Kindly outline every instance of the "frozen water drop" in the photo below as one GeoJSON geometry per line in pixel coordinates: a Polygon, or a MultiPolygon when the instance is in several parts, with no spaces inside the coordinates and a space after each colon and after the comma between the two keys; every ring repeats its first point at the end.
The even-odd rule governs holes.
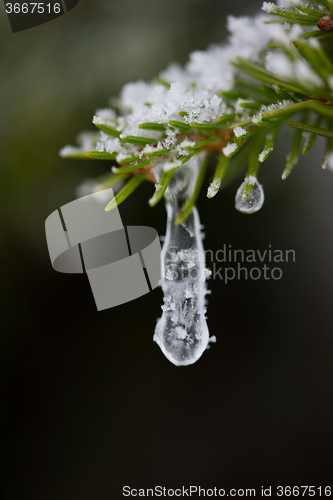
{"type": "Polygon", "coordinates": [[[175,220],[179,212],[179,208],[184,202],[194,184],[193,179],[197,174],[199,165],[195,163],[188,166],[184,165],[175,175],[165,195],[168,218],[166,235],[162,251],[165,269],[165,276],[172,276],[172,280],[166,278],[162,284],[162,288],[165,297],[162,316],[157,323],[154,336],[155,340],[168,360],[178,366],[194,364],[206,349],[209,342],[209,333],[205,315],[205,296],[207,292],[205,281],[205,256],[200,231],[200,223],[198,213],[195,207],[184,223],[175,226],[175,220]],[[173,308],[168,305],[172,302],[173,308]]]}
{"type": "Polygon", "coordinates": [[[239,211],[246,214],[251,214],[256,212],[261,209],[264,202],[264,193],[262,185],[258,182],[256,178],[252,176],[246,178],[237,191],[235,199],[235,208],[239,211]],[[253,188],[247,197],[244,196],[244,192],[245,188],[248,183],[252,184],[253,188]]]}

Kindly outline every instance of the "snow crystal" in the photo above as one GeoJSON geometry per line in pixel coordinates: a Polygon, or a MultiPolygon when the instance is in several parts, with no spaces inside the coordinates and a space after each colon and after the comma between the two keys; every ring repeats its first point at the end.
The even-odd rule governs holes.
{"type": "Polygon", "coordinates": [[[113,139],[110,138],[106,140],[104,144],[105,150],[110,153],[115,152],[120,152],[122,147],[119,139],[117,138],[115,138],[113,139]]]}
{"type": "Polygon", "coordinates": [[[255,184],[257,181],[256,177],[252,175],[249,176],[245,178],[247,179],[245,179],[246,181],[247,182],[252,185],[256,185],[255,184]]]}
{"type": "Polygon", "coordinates": [[[237,138],[241,137],[247,134],[247,131],[243,128],[239,126],[234,128],[234,133],[237,138]]]}
{"type": "Polygon", "coordinates": [[[235,152],[237,148],[237,144],[235,143],[228,143],[223,149],[223,153],[226,157],[230,156],[233,152],[235,152]]]}
{"type": "Polygon", "coordinates": [[[96,145],[96,150],[99,152],[103,152],[105,149],[105,145],[101,142],[97,142],[96,145]]]}
{"type": "Polygon", "coordinates": [[[264,162],[266,157],[267,157],[267,155],[273,151],[273,148],[271,147],[269,148],[267,148],[262,151],[259,155],[258,160],[259,158],[259,162],[264,162]]]}
{"type": "Polygon", "coordinates": [[[214,197],[218,192],[220,188],[221,182],[218,178],[217,180],[214,180],[209,186],[207,192],[207,197],[210,198],[214,197]]]}
{"type": "Polygon", "coordinates": [[[68,145],[64,147],[59,151],[59,155],[63,158],[69,157],[76,154],[78,152],[78,148],[73,147],[73,146],[68,145]]]}
{"type": "Polygon", "coordinates": [[[173,160],[175,161],[166,162],[164,163],[163,168],[164,171],[168,171],[172,170],[181,166],[182,162],[179,160],[173,160]]]}
{"type": "Polygon", "coordinates": [[[180,145],[182,148],[191,147],[195,146],[195,142],[193,141],[191,141],[187,139],[185,139],[180,145]]]}
{"type": "Polygon", "coordinates": [[[262,120],[262,113],[258,112],[257,114],[252,117],[252,123],[256,124],[261,122],[262,120]]]}
{"type": "Polygon", "coordinates": [[[274,3],[270,2],[264,2],[262,8],[266,13],[274,13],[276,11],[277,7],[274,3]]]}
{"type": "Polygon", "coordinates": [[[116,115],[115,111],[109,108],[104,108],[106,109],[99,109],[97,110],[94,118],[99,119],[99,118],[103,120],[114,120],[116,119],[116,115]]]}

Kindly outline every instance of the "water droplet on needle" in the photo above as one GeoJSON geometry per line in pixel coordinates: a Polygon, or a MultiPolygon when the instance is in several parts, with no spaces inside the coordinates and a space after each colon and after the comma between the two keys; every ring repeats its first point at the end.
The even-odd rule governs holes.
{"type": "Polygon", "coordinates": [[[239,211],[246,214],[251,214],[256,212],[260,210],[264,202],[264,193],[262,185],[258,182],[256,178],[252,176],[248,176],[250,177],[246,177],[244,181],[238,189],[236,194],[235,201],[235,208],[239,211]],[[246,197],[245,189],[247,188],[248,184],[252,184],[252,189],[246,197]]]}

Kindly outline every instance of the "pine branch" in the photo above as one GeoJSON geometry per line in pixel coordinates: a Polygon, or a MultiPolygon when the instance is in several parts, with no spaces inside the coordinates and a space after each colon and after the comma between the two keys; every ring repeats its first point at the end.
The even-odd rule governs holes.
{"type": "Polygon", "coordinates": [[[119,165],[113,168],[114,177],[129,180],[106,208],[111,209],[123,201],[145,180],[155,183],[155,191],[148,204],[155,206],[164,196],[174,176],[195,154],[206,153],[193,194],[186,202],[178,216],[177,225],[185,220],[195,204],[208,169],[208,158],[214,153],[218,158],[213,178],[208,188],[207,197],[212,198],[248,166],[243,196],[250,196],[262,162],[267,161],[274,148],[281,126],[286,125],[296,130],[282,178],[287,178],[295,167],[301,154],[306,154],[313,146],[318,135],[327,139],[323,164],[333,163],[333,1],[327,0],[293,0],[288,7],[280,7],[265,1],[262,9],[272,17],[264,21],[260,18],[247,19],[243,26],[243,38],[249,33],[245,52],[237,43],[237,31],[224,48],[210,49],[201,55],[203,63],[191,74],[191,65],[179,74],[180,82],[173,80],[175,73],[164,72],[143,90],[142,83],[131,84],[131,101],[136,103],[133,109],[126,99],[118,99],[115,108],[98,111],[93,121],[99,132],[80,134],[77,147],[67,146],[59,153],[65,158],[111,160],[119,165]],[[263,44],[257,43],[250,57],[249,52],[253,44],[253,29],[263,44]],[[160,172],[162,163],[164,168],[156,183],[157,164],[160,172]],[[273,29],[267,22],[276,24],[273,29]],[[234,61],[229,60],[233,51],[234,61]],[[216,74],[223,67],[217,79],[216,74]]]}

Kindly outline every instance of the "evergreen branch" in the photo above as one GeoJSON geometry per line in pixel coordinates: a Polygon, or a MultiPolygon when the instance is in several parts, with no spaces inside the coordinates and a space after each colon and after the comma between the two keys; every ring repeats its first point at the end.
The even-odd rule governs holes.
{"type": "MultiPolygon", "coordinates": [[[[176,223],[184,221],[194,206],[203,182],[210,154],[217,153],[219,158],[207,194],[210,199],[230,183],[247,166],[246,185],[241,189],[245,198],[250,194],[262,162],[266,161],[273,150],[281,125],[286,122],[296,130],[282,177],[286,178],[294,168],[301,152],[306,155],[319,135],[326,139],[324,166],[333,163],[333,0],[295,0],[290,7],[278,7],[271,3],[264,3],[264,10],[276,16],[276,26],[266,47],[252,49],[252,37],[246,52],[233,40],[237,38],[234,32],[225,49],[221,48],[218,56],[208,48],[208,60],[202,55],[202,62],[193,73],[190,66],[184,69],[185,78],[179,87],[174,86],[173,73],[166,72],[154,81],[160,85],[161,99],[157,104],[155,96],[149,97],[149,85],[142,98],[142,83],[130,85],[130,99],[122,97],[115,101],[113,110],[99,110],[92,121],[101,133],[88,133],[78,137],[79,147],[66,146],[60,153],[63,157],[82,159],[117,160],[118,166],[113,169],[113,178],[108,174],[107,182],[111,183],[131,177],[108,206],[109,211],[127,198],[144,180],[154,181],[154,165],[158,163],[165,165],[149,204],[154,207],[164,196],[173,176],[178,176],[178,170],[195,155],[205,151],[205,160],[200,169],[194,191],[180,211],[176,223]],[[212,65],[216,59],[216,71],[219,71],[221,57],[229,58],[230,47],[240,55],[229,65],[225,64],[218,86],[209,76],[207,61],[212,65]],[[135,136],[135,126],[142,130],[152,130],[154,137],[135,136]],[[299,25],[290,29],[282,26],[286,22],[299,25]],[[319,29],[308,31],[303,26],[317,25],[319,29]],[[132,101],[136,103],[133,111],[127,103],[132,101]],[[306,142],[301,150],[303,136],[306,142]],[[296,121],[289,121],[296,114],[296,121]]],[[[262,20],[263,40],[269,40],[268,28],[262,20]]],[[[258,17],[250,29],[257,28],[258,17]]],[[[247,26],[243,24],[245,40],[247,26]]]]}

